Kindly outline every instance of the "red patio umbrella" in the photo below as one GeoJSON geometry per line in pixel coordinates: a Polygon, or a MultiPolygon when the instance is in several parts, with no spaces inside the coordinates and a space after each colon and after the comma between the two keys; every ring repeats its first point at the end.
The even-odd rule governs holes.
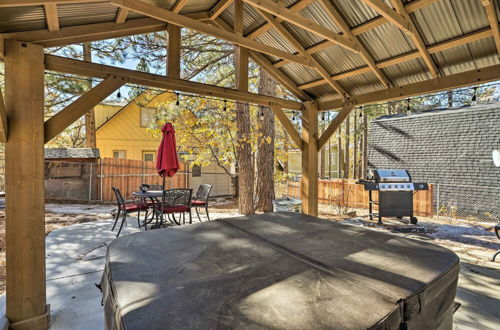
{"type": "Polygon", "coordinates": [[[163,177],[163,189],[165,189],[165,176],[171,177],[178,171],[179,167],[179,163],[178,156],[176,150],[176,146],[175,131],[171,123],[166,123],[162,128],[163,135],[157,154],[157,159],[156,168],[158,171],[159,175],[163,177]]]}

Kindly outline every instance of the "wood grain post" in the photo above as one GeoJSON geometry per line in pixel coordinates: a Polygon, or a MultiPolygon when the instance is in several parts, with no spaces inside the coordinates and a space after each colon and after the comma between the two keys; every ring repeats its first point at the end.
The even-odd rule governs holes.
{"type": "Polygon", "coordinates": [[[173,78],[180,78],[180,61],[181,39],[181,27],[171,24],[167,25],[168,37],[168,41],[167,64],[167,76],[173,78]]]}
{"type": "Polygon", "coordinates": [[[302,115],[302,137],[303,141],[302,146],[302,173],[301,188],[302,212],[309,215],[316,216],[318,215],[318,108],[317,103],[308,101],[309,102],[304,102],[305,109],[302,115]]]}
{"type": "Polygon", "coordinates": [[[6,39],[5,48],[6,100],[7,115],[9,119],[9,138],[6,144],[6,275],[7,315],[12,329],[48,329],[48,311],[46,307],[45,238],[44,192],[44,62],[43,47],[6,39]]]}

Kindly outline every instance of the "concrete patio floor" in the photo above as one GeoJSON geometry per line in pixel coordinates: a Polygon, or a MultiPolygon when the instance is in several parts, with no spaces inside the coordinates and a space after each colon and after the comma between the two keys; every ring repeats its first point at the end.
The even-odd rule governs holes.
{"type": "MultiPolygon", "coordinates": [[[[76,329],[81,330],[90,329],[95,330],[104,328],[104,322],[100,291],[93,285],[100,282],[105,260],[106,247],[115,237],[115,233],[111,232],[112,220],[102,220],[69,226],[51,232],[47,237],[47,300],[51,307],[51,322],[50,329],[76,329]]],[[[497,329],[500,322],[500,262],[493,263],[486,261],[489,255],[484,254],[484,260],[478,263],[478,259],[459,253],[462,263],[457,299],[462,305],[454,315],[454,329],[497,329]]],[[[128,226],[124,228],[123,235],[138,232],[136,219],[131,217],[128,221],[128,226]]],[[[214,214],[211,218],[228,217],[232,214],[214,214]]]]}

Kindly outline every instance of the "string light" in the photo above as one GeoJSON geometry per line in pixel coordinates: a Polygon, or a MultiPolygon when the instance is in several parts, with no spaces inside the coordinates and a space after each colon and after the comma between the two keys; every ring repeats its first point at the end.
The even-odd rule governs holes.
{"type": "Polygon", "coordinates": [[[322,118],[321,116],[323,123],[325,120],[325,112],[322,112],[322,118]]]}
{"type": "Polygon", "coordinates": [[[471,100],[472,102],[476,102],[477,100],[477,87],[474,87],[473,90],[473,95],[471,100]]]}
{"type": "Polygon", "coordinates": [[[292,111],[292,121],[295,122],[296,120],[296,118],[295,111],[292,111]]]}
{"type": "Polygon", "coordinates": [[[408,114],[411,113],[410,102],[410,98],[408,98],[407,101],[407,112],[408,114]]]}
{"type": "Polygon", "coordinates": [[[364,107],[365,106],[361,106],[361,109],[359,110],[361,110],[359,114],[359,117],[362,118],[363,117],[364,107]]]}
{"type": "Polygon", "coordinates": [[[260,120],[263,121],[264,121],[264,113],[262,109],[260,112],[260,120]]]}
{"type": "Polygon", "coordinates": [[[176,101],[175,105],[178,106],[180,105],[179,94],[180,93],[176,93],[176,101]]]}
{"type": "Polygon", "coordinates": [[[120,102],[122,97],[121,93],[121,89],[119,89],[116,95],[117,98],[120,102]]]}
{"type": "Polygon", "coordinates": [[[227,100],[224,100],[224,102],[223,111],[226,112],[227,110],[227,100]]]}

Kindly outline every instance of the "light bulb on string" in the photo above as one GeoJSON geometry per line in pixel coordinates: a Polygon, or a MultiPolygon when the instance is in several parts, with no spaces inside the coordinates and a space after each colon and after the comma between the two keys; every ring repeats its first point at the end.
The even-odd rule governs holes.
{"type": "Polygon", "coordinates": [[[224,102],[223,111],[226,112],[227,110],[227,100],[224,100],[224,102]]]}
{"type": "Polygon", "coordinates": [[[364,107],[365,106],[361,106],[359,116],[361,119],[363,117],[364,107]]]}
{"type": "Polygon", "coordinates": [[[477,100],[477,87],[474,87],[473,90],[473,95],[471,100],[472,102],[476,102],[477,100]]]}
{"type": "Polygon", "coordinates": [[[410,102],[410,98],[408,98],[407,101],[407,114],[410,114],[411,113],[410,102]]]}
{"type": "Polygon", "coordinates": [[[121,101],[121,97],[122,97],[121,93],[121,89],[120,88],[116,95],[117,99],[120,101],[121,101]]]}
{"type": "Polygon", "coordinates": [[[260,120],[263,121],[264,121],[264,113],[262,109],[260,112],[260,120]]]}
{"type": "Polygon", "coordinates": [[[295,111],[292,111],[292,121],[295,122],[296,120],[295,111]]]}
{"type": "Polygon", "coordinates": [[[322,112],[322,116],[321,119],[324,123],[325,119],[325,112],[322,112]]]}
{"type": "Polygon", "coordinates": [[[179,94],[179,93],[176,93],[176,104],[175,102],[176,106],[178,106],[180,105],[179,94]]]}

